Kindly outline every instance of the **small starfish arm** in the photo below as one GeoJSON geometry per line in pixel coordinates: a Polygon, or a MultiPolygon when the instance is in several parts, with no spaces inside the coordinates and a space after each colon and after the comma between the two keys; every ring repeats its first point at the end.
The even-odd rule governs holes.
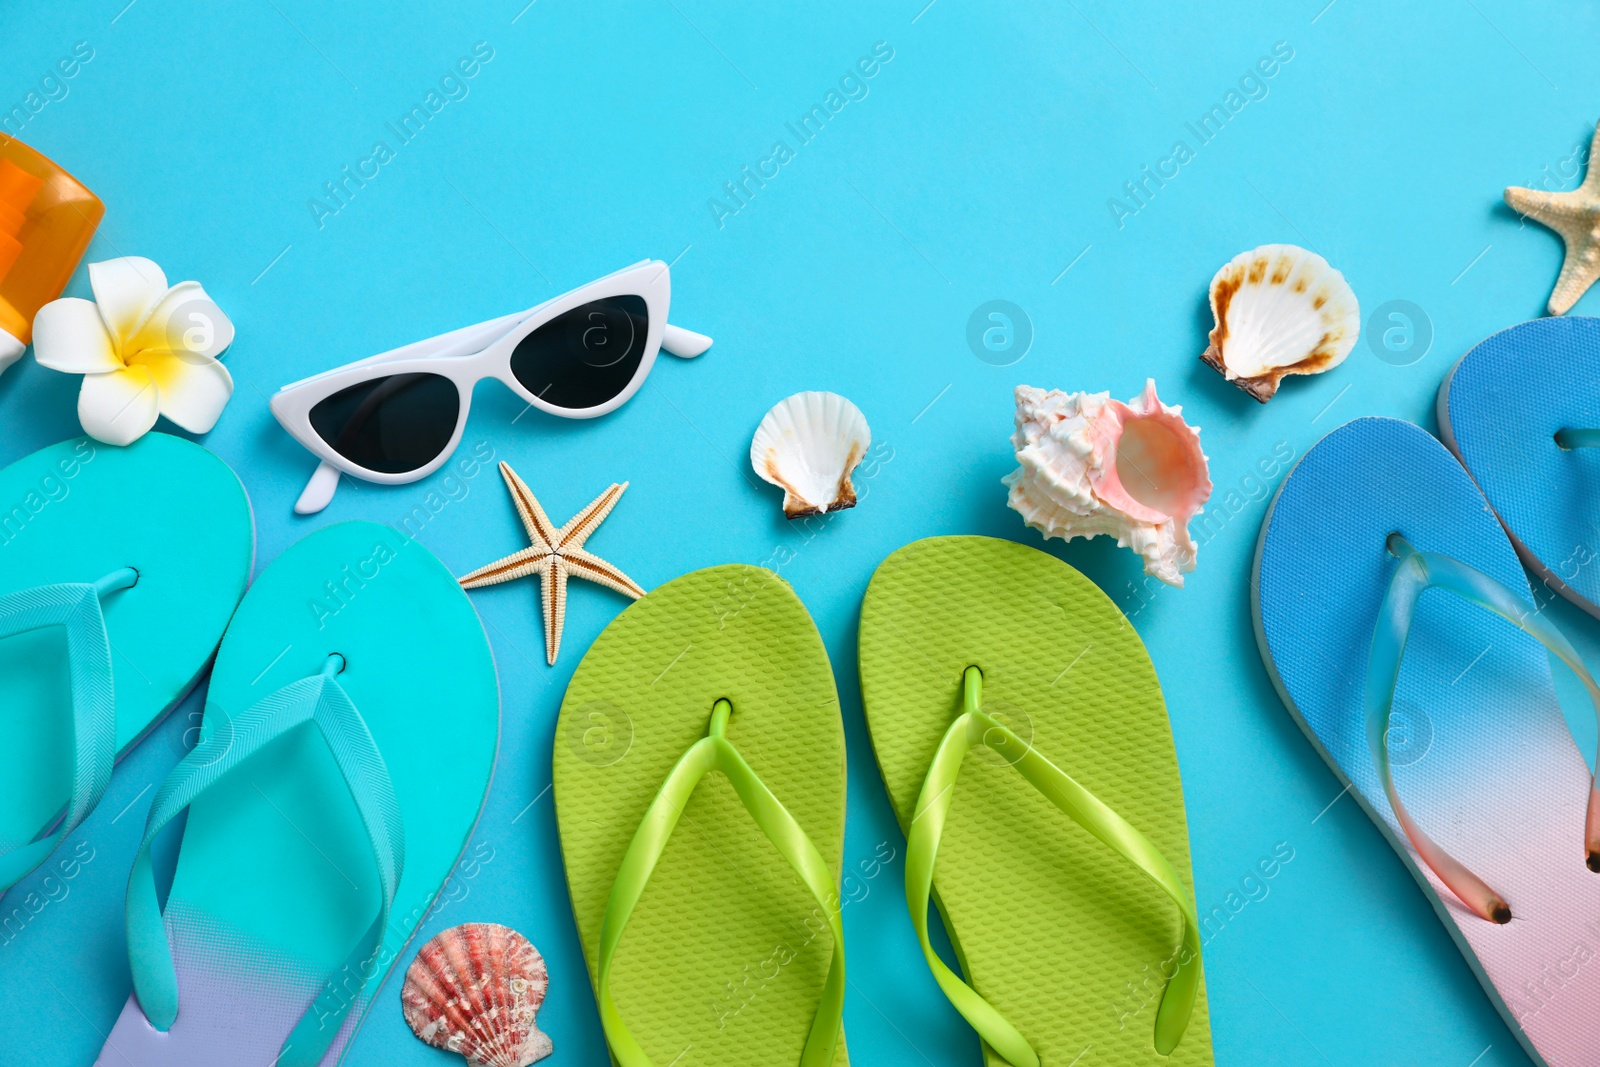
{"type": "Polygon", "coordinates": [[[548,517],[539,503],[527,486],[508,464],[502,460],[498,467],[507,485],[520,518],[534,547],[555,546],[561,533],[548,517]]]}
{"type": "Polygon", "coordinates": [[[568,548],[564,550],[562,558],[569,569],[575,574],[637,600],[645,595],[645,590],[617,568],[583,549],[568,548]]]}
{"type": "Polygon", "coordinates": [[[528,576],[540,572],[543,564],[552,555],[547,548],[532,547],[519,551],[476,570],[460,578],[459,582],[464,589],[480,588],[528,576]]]}
{"type": "Polygon", "coordinates": [[[1559,232],[1564,227],[1583,218],[1585,211],[1571,200],[1573,193],[1555,192],[1514,186],[1505,188],[1504,201],[1517,212],[1559,232]]]}
{"type": "Polygon", "coordinates": [[[1600,243],[1591,235],[1580,246],[1568,241],[1564,261],[1554,289],[1548,303],[1548,310],[1555,315],[1565,314],[1600,277],[1600,243]]]}
{"type": "Polygon", "coordinates": [[[551,667],[555,664],[559,650],[563,630],[567,598],[567,583],[568,573],[565,561],[560,556],[552,556],[544,563],[541,575],[541,598],[545,627],[547,662],[551,667]]]}
{"type": "Polygon", "coordinates": [[[620,484],[614,483],[571,519],[557,534],[555,543],[563,555],[570,555],[573,549],[581,549],[586,540],[610,513],[629,484],[625,482],[620,484]]]}
{"type": "Polygon", "coordinates": [[[1600,193],[1586,204],[1579,198],[1586,196],[1583,188],[1571,193],[1555,193],[1518,187],[1508,187],[1504,193],[1506,203],[1520,213],[1557,232],[1563,239],[1566,251],[1561,271],[1548,303],[1549,313],[1556,315],[1565,314],[1600,276],[1600,193]]]}

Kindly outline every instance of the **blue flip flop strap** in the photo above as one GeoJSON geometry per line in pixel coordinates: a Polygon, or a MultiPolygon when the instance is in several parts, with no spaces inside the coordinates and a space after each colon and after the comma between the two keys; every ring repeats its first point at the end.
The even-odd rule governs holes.
{"type": "Polygon", "coordinates": [[[1564,428],[1555,432],[1554,439],[1558,446],[1564,449],[1571,449],[1600,446],[1600,429],[1594,428],[1564,428]]]}
{"type": "Polygon", "coordinates": [[[597,991],[602,1025],[618,1067],[653,1067],[653,1063],[624,1022],[610,991],[611,967],[624,930],[697,784],[708,773],[716,769],[726,775],[748,813],[807,886],[828,924],[833,940],[832,957],[823,990],[800,1060],[800,1067],[830,1067],[841,1029],[845,979],[844,942],[840,901],[830,868],[802,828],[765,785],[724,734],[732,706],[724,699],[715,704],[707,736],[692,744],[669,773],[644,816],[622,860],[607,901],[600,932],[597,991]]]}
{"type": "Polygon", "coordinates": [[[160,908],[150,856],[152,841],[176,816],[207,791],[228,778],[253,755],[298,726],[315,723],[333,755],[366,829],[383,895],[378,915],[337,973],[330,978],[288,1038],[276,1062],[281,1067],[313,1067],[320,1062],[367,981],[376,972],[388,920],[404,865],[404,838],[400,811],[384,761],[361,715],[329,669],[279,688],[232,721],[218,715],[224,725],[201,740],[160,786],[148,817],[145,832],[130,875],[126,908],[127,933],[134,988],[147,1019],[161,1032],[171,1028],[179,1013],[176,971],[160,908]]]}
{"type": "MultiPolygon", "coordinates": [[[[1429,588],[1444,589],[1512,623],[1559,657],[1581,680],[1600,719],[1600,688],[1567,638],[1529,603],[1505,585],[1478,570],[1445,554],[1418,551],[1396,534],[1390,538],[1391,549],[1401,558],[1378,614],[1369,657],[1364,700],[1369,748],[1393,811],[1416,852],[1463,903],[1485,920],[1502,923],[1510,918],[1509,904],[1487,883],[1447,853],[1422,831],[1401,803],[1394,783],[1387,748],[1387,738],[1401,663],[1419,596],[1429,588]]],[[[1584,838],[1591,857],[1600,851],[1600,797],[1592,778],[1584,838]]]]}
{"type": "Polygon", "coordinates": [[[995,751],[1056,807],[1143,873],[1175,903],[1184,922],[1180,943],[1167,962],[1173,965],[1156,1014],[1153,1041],[1157,1052],[1164,1057],[1176,1048],[1192,1015],[1200,981],[1201,955],[1196,908],[1176,869],[1142,833],[1003,724],[981,710],[982,672],[970,666],[963,675],[963,709],[946,731],[931,762],[907,833],[906,888],[908,907],[927,962],[943,992],[989,1047],[1015,1067],[1039,1067],[1039,1056],[1016,1027],[940,959],[932,947],[928,932],[928,911],[939,844],[964,757],[971,748],[985,746],[995,751]]]}
{"type": "Polygon", "coordinates": [[[0,596],[0,639],[51,626],[61,625],[65,631],[72,707],[73,759],[71,799],[56,831],[23,845],[0,851],[0,894],[32,871],[75,829],[100,801],[110,780],[116,753],[116,726],[111,650],[100,601],[102,595],[134,585],[137,574],[127,567],[93,583],[65,583],[37,587],[0,596]]]}

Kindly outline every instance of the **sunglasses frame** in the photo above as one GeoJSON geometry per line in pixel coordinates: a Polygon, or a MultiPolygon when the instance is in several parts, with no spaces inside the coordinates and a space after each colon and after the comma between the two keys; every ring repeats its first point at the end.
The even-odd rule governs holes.
{"type": "Polygon", "coordinates": [[[473,388],[484,379],[495,378],[531,406],[557,417],[585,419],[607,414],[628,401],[642,386],[666,340],[668,352],[686,358],[701,354],[711,339],[667,324],[671,288],[669,266],[660,260],[645,260],[522,311],[393,349],[283,386],[270,400],[270,408],[282,427],[322,461],[295,510],[303,514],[319,511],[331,500],[340,473],[383,485],[403,484],[424,479],[441,468],[458,449],[469,418],[473,388]],[[523,339],[565,312],[601,298],[632,295],[644,299],[648,315],[645,349],[629,382],[614,398],[587,408],[567,408],[544,401],[523,386],[512,373],[510,357],[523,339]],[[391,474],[370,470],[346,458],[321,437],[311,424],[310,413],[317,404],[344,389],[382,377],[422,372],[446,378],[456,387],[459,403],[456,425],[447,445],[427,464],[410,471],[391,474]]]}

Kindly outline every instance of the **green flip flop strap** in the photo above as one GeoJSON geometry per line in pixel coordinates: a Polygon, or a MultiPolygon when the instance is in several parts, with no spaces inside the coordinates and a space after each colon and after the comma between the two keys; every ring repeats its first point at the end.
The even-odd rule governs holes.
{"type": "Polygon", "coordinates": [[[620,865],[603,916],[599,940],[598,999],[605,1034],[620,1067],[655,1067],[626,1025],[610,991],[611,968],[622,934],[697,784],[709,771],[721,771],[729,780],[750,816],[805,883],[829,923],[833,940],[833,953],[823,991],[800,1061],[801,1067],[830,1067],[841,1029],[845,979],[844,944],[840,904],[833,874],[812,842],[781,802],[768,789],[724,734],[732,706],[725,698],[715,703],[707,735],[687,750],[664,781],[641,822],[620,865]]]}
{"type": "Polygon", "coordinates": [[[335,654],[320,674],[293,682],[268,695],[234,720],[209,708],[207,716],[225,724],[208,735],[177,765],[156,794],[129,880],[126,910],[127,935],[134,988],[145,1016],[158,1031],[168,1031],[178,1016],[177,977],[158,899],[149,851],[155,838],[182,811],[217,784],[231,777],[250,757],[291,730],[309,722],[315,723],[328,745],[366,829],[381,886],[382,901],[376,918],[290,1034],[275,1063],[281,1067],[313,1067],[320,1062],[367,981],[373,974],[404,863],[404,835],[399,808],[387,768],[364,720],[334,676],[344,661],[335,654]]]}
{"type": "MultiPolygon", "coordinates": [[[[1439,587],[1508,621],[1543,644],[1579,677],[1600,719],[1600,688],[1571,643],[1536,607],[1496,579],[1446,554],[1418,551],[1398,533],[1389,535],[1388,548],[1399,560],[1380,607],[1370,649],[1364,693],[1364,712],[1370,752],[1392,810],[1411,844],[1423,861],[1469,909],[1486,921],[1508,923],[1512,916],[1510,905],[1481,878],[1445,851],[1422,830],[1403,805],[1394,783],[1388,750],[1388,736],[1401,664],[1418,599],[1427,589],[1439,587]]],[[[1590,869],[1600,871],[1600,789],[1591,776],[1584,838],[1590,869]]]]}
{"type": "Polygon", "coordinates": [[[0,639],[59,624],[65,630],[72,712],[73,746],[72,791],[66,810],[55,831],[9,850],[0,845],[0,894],[34,870],[96,807],[109,783],[116,755],[116,721],[110,644],[100,599],[111,592],[131,587],[139,577],[132,568],[122,568],[93,583],[65,583],[37,587],[0,596],[0,639]]]}
{"type": "Polygon", "coordinates": [[[1184,922],[1181,942],[1168,961],[1173,968],[1156,1015],[1154,1041],[1157,1052],[1166,1056],[1176,1047],[1189,1022],[1200,982],[1200,947],[1196,909],[1175,868],[1144,835],[1003,724],[981,710],[982,674],[977,667],[968,667],[963,676],[963,710],[947,730],[930,765],[908,832],[905,885],[910,913],[926,959],[942,991],[988,1046],[1015,1067],[1039,1067],[1039,1057],[1016,1027],[940,959],[929,941],[928,911],[939,844],[964,757],[974,746],[985,745],[999,754],[1056,807],[1148,876],[1177,906],[1184,922]]]}

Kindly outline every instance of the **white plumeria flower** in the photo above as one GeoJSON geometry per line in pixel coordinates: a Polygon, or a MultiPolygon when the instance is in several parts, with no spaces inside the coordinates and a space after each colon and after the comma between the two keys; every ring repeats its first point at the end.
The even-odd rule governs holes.
{"type": "Polygon", "coordinates": [[[36,361],[54,370],[84,375],[77,411],[84,430],[93,438],[112,445],[128,445],[150,431],[160,414],[191,433],[211,431],[234,390],[231,376],[217,358],[233,341],[234,326],[196,282],[186,281],[169,288],[164,272],[151,259],[126,257],[88,265],[88,273],[95,300],[64,298],[45,304],[35,316],[33,344],[36,361]]]}

